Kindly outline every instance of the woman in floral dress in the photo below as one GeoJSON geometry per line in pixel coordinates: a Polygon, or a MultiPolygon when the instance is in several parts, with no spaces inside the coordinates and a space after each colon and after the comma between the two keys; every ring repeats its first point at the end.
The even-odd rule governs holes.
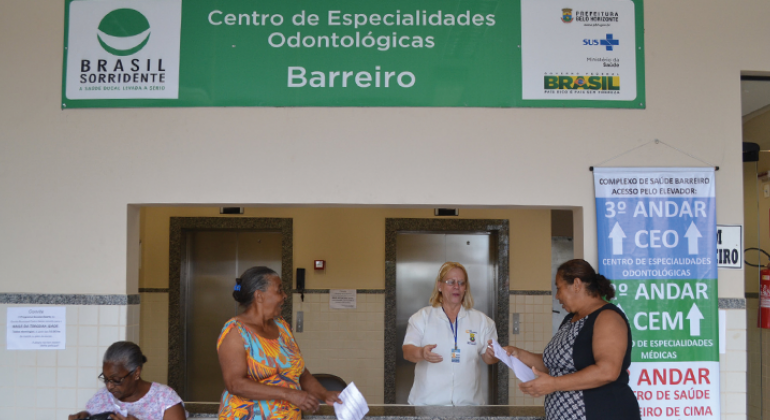
{"type": "Polygon", "coordinates": [[[217,350],[226,388],[220,401],[219,420],[279,419],[300,420],[302,411],[315,412],[319,406],[319,400],[331,405],[335,402],[341,403],[338,392],[327,391],[306,369],[302,356],[287,322],[281,318],[281,308],[287,296],[283,289],[280,277],[272,270],[266,267],[252,267],[244,272],[241,278],[237,279],[233,297],[246,309],[243,313],[229,320],[224,326],[217,343],[217,350]]]}

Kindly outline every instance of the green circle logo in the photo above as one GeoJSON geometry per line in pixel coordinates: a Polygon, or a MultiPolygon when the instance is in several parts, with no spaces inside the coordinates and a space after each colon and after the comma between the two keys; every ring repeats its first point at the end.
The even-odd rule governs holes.
{"type": "Polygon", "coordinates": [[[100,44],[108,53],[118,56],[126,56],[134,54],[139,51],[146,45],[149,40],[150,34],[150,26],[146,17],[139,12],[132,9],[124,8],[122,9],[117,9],[107,14],[100,22],[98,29],[97,37],[100,44]],[[146,32],[146,36],[142,35],[146,32]]]}

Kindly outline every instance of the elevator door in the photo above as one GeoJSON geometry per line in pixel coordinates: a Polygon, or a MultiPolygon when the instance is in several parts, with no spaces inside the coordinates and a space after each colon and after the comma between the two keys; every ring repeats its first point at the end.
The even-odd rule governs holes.
{"type": "Polygon", "coordinates": [[[188,254],[183,281],[185,282],[184,337],[185,395],[181,397],[186,401],[218,402],[225,387],[217,356],[216,347],[217,338],[225,322],[237,314],[239,309],[232,296],[235,279],[251,266],[266,266],[281,274],[281,234],[277,232],[194,231],[187,234],[188,254]]]}
{"type": "MultiPolygon", "coordinates": [[[[409,318],[419,309],[429,305],[428,301],[432,292],[438,271],[443,263],[449,261],[459,262],[466,267],[475,303],[474,308],[486,314],[494,320],[496,264],[491,257],[494,253],[490,252],[491,239],[488,233],[469,234],[401,233],[397,235],[396,266],[396,322],[397,344],[396,375],[396,404],[406,404],[414,379],[414,364],[404,359],[401,347],[409,318]]],[[[482,374],[482,386],[488,405],[493,404],[494,385],[490,386],[490,379],[494,377],[492,369],[483,369],[482,374]]]]}

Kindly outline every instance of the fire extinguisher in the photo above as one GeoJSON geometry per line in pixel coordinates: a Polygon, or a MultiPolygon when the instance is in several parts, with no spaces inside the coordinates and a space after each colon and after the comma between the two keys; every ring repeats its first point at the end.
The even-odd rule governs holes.
{"type": "Polygon", "coordinates": [[[761,328],[770,329],[770,264],[760,271],[759,302],[758,327],[761,328]]]}

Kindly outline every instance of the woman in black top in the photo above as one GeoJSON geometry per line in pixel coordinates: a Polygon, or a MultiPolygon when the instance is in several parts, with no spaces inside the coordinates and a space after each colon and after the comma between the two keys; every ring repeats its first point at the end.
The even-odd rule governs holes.
{"type": "Polygon", "coordinates": [[[512,346],[506,347],[506,351],[533,369],[536,379],[520,384],[520,389],[526,394],[536,397],[545,395],[546,419],[551,420],[562,419],[589,420],[622,419],[627,420],[640,419],[639,406],[634,394],[628,385],[628,370],[631,360],[631,331],[625,315],[616,306],[605,301],[613,298],[615,293],[608,279],[596,273],[589,263],[579,258],[560,265],[556,275],[557,299],[569,313],[542,354],[536,354],[512,346]]]}

